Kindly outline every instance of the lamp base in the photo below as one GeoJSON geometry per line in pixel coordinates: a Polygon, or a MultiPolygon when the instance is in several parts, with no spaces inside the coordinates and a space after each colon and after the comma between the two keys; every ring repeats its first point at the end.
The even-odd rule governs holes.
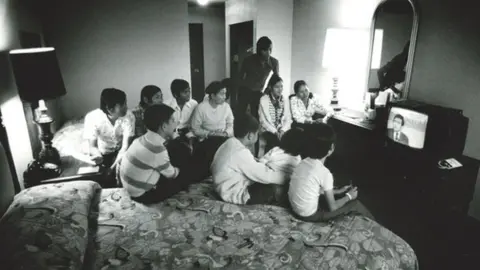
{"type": "Polygon", "coordinates": [[[40,111],[36,121],[35,122],[40,128],[40,139],[42,143],[42,148],[38,156],[38,161],[42,163],[51,163],[60,166],[61,162],[60,157],[58,150],[53,147],[52,144],[53,135],[51,131],[51,125],[54,121],[47,113],[47,109],[42,100],[40,103],[40,111]]]}
{"type": "Polygon", "coordinates": [[[48,163],[53,164],[59,166],[61,165],[61,162],[60,155],[57,149],[50,145],[46,146],[44,142],[41,143],[45,146],[43,146],[40,152],[39,152],[37,160],[42,163],[48,163]]]}

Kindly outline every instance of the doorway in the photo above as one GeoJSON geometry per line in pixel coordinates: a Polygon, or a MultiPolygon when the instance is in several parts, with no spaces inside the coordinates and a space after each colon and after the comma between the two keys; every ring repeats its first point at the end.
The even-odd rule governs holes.
{"type": "Polygon", "coordinates": [[[191,80],[192,98],[200,103],[204,99],[205,93],[204,94],[205,86],[204,63],[204,53],[203,30],[203,23],[189,23],[189,32],[190,54],[191,80]]]}
{"type": "MultiPolygon", "coordinates": [[[[234,24],[229,25],[230,41],[230,76],[233,80],[235,84],[235,87],[232,87],[232,91],[237,91],[239,86],[239,80],[238,75],[240,71],[240,67],[244,59],[248,56],[254,53],[253,49],[254,47],[254,24],[253,20],[240,23],[234,24]]],[[[238,98],[237,97],[237,92],[233,92],[235,93],[231,93],[231,105],[234,112],[236,107],[238,98]]]]}

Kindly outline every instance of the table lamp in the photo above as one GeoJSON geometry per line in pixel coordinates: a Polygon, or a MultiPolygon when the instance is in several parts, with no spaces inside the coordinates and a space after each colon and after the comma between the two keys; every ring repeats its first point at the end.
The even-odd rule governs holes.
{"type": "Polygon", "coordinates": [[[52,146],[52,140],[53,136],[50,125],[54,120],[48,115],[48,111],[44,100],[54,99],[66,94],[66,91],[54,48],[33,48],[31,49],[25,49],[13,50],[9,52],[10,59],[19,95],[21,99],[34,104],[38,102],[39,108],[38,107],[39,115],[34,121],[40,128],[40,139],[42,143],[42,148],[38,156],[36,161],[43,166],[59,171],[60,157],[58,150],[52,146]]]}

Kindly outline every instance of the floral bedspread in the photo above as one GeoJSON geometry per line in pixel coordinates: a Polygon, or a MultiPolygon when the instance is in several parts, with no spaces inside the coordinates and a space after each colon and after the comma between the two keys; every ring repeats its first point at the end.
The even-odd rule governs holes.
{"type": "Polygon", "coordinates": [[[417,259],[411,247],[404,241],[377,223],[359,215],[349,215],[328,223],[306,223],[293,218],[286,209],[274,206],[242,206],[225,203],[218,200],[210,183],[202,183],[191,186],[189,190],[181,193],[161,203],[149,207],[131,201],[123,189],[102,189],[93,181],[76,181],[66,183],[45,185],[29,188],[16,195],[12,204],[0,221],[0,265],[6,269],[312,269],[417,269],[417,259]]]}
{"type": "Polygon", "coordinates": [[[406,242],[379,224],[362,216],[352,214],[329,223],[306,223],[293,218],[286,209],[273,206],[242,206],[219,202],[210,183],[202,183],[191,186],[189,191],[178,194],[162,203],[149,207],[133,202],[123,189],[102,189],[98,212],[91,217],[99,222],[95,229],[86,265],[87,269],[371,269],[417,269],[417,261],[414,252],[406,242]]]}

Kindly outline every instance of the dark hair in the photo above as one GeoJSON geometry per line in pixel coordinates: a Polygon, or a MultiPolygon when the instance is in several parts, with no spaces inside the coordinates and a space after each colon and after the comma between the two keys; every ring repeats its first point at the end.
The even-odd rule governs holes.
{"type": "Polygon", "coordinates": [[[144,103],[144,98],[147,98],[147,100],[151,101],[153,96],[159,92],[161,92],[161,89],[158,87],[154,85],[148,85],[144,87],[143,87],[141,91],[140,102],[140,104],[142,107],[146,105],[145,101],[144,103]]]}
{"type": "Polygon", "coordinates": [[[267,89],[265,90],[265,94],[271,94],[272,89],[273,91],[273,86],[277,84],[279,82],[283,81],[281,77],[278,74],[274,73],[270,78],[267,85],[267,89]]]}
{"type": "Polygon", "coordinates": [[[331,148],[335,143],[336,139],[336,135],[332,127],[327,124],[323,123],[316,123],[314,124],[306,125],[305,131],[306,136],[305,141],[309,142],[305,145],[302,157],[306,158],[308,157],[314,159],[322,159],[327,155],[331,148]]]}
{"type": "Polygon", "coordinates": [[[222,89],[226,89],[225,85],[222,83],[218,81],[213,81],[213,82],[209,84],[205,90],[205,93],[210,95],[215,94],[215,95],[219,93],[222,89]]]}
{"type": "Polygon", "coordinates": [[[256,44],[256,49],[257,53],[261,51],[268,50],[271,45],[272,45],[272,41],[266,36],[261,36],[263,37],[259,38],[256,44]]]}
{"type": "Polygon", "coordinates": [[[279,147],[285,151],[285,153],[295,156],[302,155],[304,151],[304,145],[306,142],[306,138],[305,134],[304,129],[298,128],[293,128],[285,132],[280,141],[280,143],[279,147]]]}
{"type": "Polygon", "coordinates": [[[401,120],[402,122],[402,127],[405,123],[405,121],[403,116],[399,114],[396,114],[393,119],[397,118],[401,120]]]}
{"type": "Polygon", "coordinates": [[[172,95],[176,98],[177,97],[185,90],[190,87],[189,83],[185,80],[181,79],[174,79],[172,82],[170,87],[172,95]]]}
{"type": "Polygon", "coordinates": [[[144,119],[143,119],[145,126],[147,129],[152,131],[157,132],[160,126],[168,122],[174,113],[174,109],[166,105],[162,104],[156,104],[151,106],[147,107],[144,113],[144,119]]]}
{"type": "MultiPolygon", "coordinates": [[[[299,91],[301,86],[305,86],[306,88],[307,84],[304,80],[299,80],[294,83],[294,93],[297,94],[298,94],[298,90],[299,91]]],[[[309,95],[309,99],[312,99],[313,97],[313,95],[310,91],[309,95]]]]}
{"type": "Polygon", "coordinates": [[[237,138],[243,138],[249,133],[251,133],[258,132],[259,128],[259,123],[257,119],[251,115],[246,113],[235,116],[234,123],[234,136],[237,138]]]}
{"type": "Polygon", "coordinates": [[[108,109],[112,109],[117,105],[124,105],[126,102],[126,93],[121,90],[114,88],[107,88],[102,91],[100,99],[100,108],[105,114],[109,114],[108,109]]]}

